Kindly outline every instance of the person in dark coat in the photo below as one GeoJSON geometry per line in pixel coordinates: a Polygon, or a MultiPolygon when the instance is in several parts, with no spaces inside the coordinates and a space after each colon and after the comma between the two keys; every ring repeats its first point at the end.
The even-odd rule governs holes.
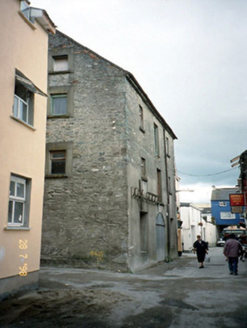
{"type": "Polygon", "coordinates": [[[205,255],[208,254],[208,250],[207,243],[205,241],[201,240],[201,236],[199,235],[197,235],[197,241],[195,241],[193,245],[194,249],[194,254],[196,251],[198,261],[199,263],[199,268],[204,268],[204,267],[203,263],[205,259],[205,255]]]}
{"type": "Polygon", "coordinates": [[[227,257],[230,274],[237,275],[238,275],[238,257],[242,255],[243,255],[243,251],[242,246],[239,241],[235,239],[235,235],[233,234],[231,234],[229,239],[226,241],[223,252],[226,257],[227,257]]]}

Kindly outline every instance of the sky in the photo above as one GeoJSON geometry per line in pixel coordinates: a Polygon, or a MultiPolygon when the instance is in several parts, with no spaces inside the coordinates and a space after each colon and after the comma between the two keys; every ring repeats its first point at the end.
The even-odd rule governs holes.
{"type": "Polygon", "coordinates": [[[59,30],[103,57],[133,74],[158,111],[164,118],[178,138],[175,142],[175,156],[177,175],[181,178],[179,188],[180,201],[195,203],[210,203],[212,186],[221,187],[235,186],[240,172],[238,167],[232,168],[230,161],[247,149],[247,131],[246,127],[247,105],[247,89],[246,85],[247,73],[247,0],[241,0],[41,0],[31,0],[31,6],[45,9],[59,30]],[[183,190],[194,190],[189,192],[183,190]]]}

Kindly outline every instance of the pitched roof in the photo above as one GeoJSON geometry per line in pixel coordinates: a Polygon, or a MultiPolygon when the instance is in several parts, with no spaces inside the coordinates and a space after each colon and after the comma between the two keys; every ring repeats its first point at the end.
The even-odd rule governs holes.
{"type": "Polygon", "coordinates": [[[216,188],[212,190],[211,198],[211,202],[213,200],[229,200],[229,196],[230,194],[234,194],[238,192],[239,190],[238,188],[232,187],[233,188],[229,187],[231,188],[216,188]]]}
{"type": "Polygon", "coordinates": [[[122,68],[113,63],[86,47],[74,40],[70,37],[58,30],[56,32],[62,36],[67,38],[68,39],[73,43],[78,45],[78,46],[82,47],[87,50],[90,54],[95,56],[109,63],[110,65],[115,67],[122,71],[128,81],[139,95],[150,110],[156,117],[165,127],[167,130],[171,135],[173,139],[177,139],[176,135],[160,113],[158,111],[153,104],[138,82],[135,78],[133,74],[122,68]]]}

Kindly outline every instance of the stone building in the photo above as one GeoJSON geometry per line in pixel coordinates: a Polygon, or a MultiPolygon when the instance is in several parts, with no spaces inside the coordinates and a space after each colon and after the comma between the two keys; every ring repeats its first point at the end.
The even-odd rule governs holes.
{"type": "Polygon", "coordinates": [[[30,7],[28,1],[10,0],[0,2],[0,20],[1,24],[0,37],[1,49],[0,53],[1,65],[1,77],[0,82],[1,98],[0,143],[1,147],[0,158],[0,293],[0,299],[23,288],[32,288],[37,287],[40,264],[41,233],[43,206],[46,125],[47,89],[47,68],[48,34],[55,33],[55,27],[45,10],[30,7]]]}
{"type": "Polygon", "coordinates": [[[49,95],[47,119],[46,173],[43,224],[42,251],[42,259],[44,263],[90,267],[100,266],[110,269],[130,270],[134,271],[160,261],[169,260],[177,256],[177,233],[174,152],[173,144],[176,137],[172,130],[154,106],[132,74],[115,65],[57,30],[56,36],[50,36],[49,45],[49,95]]]}

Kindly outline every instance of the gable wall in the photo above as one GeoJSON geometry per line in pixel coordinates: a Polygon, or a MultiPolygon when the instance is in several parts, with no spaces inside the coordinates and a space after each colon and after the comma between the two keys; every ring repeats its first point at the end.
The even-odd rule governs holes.
{"type": "Polygon", "coordinates": [[[58,52],[67,49],[73,56],[73,64],[72,71],[67,74],[49,74],[49,89],[61,86],[68,86],[73,88],[73,115],[68,118],[48,118],[47,129],[47,143],[68,142],[72,143],[72,168],[68,178],[58,179],[46,179],[42,249],[42,260],[62,262],[74,261],[76,265],[97,265],[109,262],[125,253],[127,248],[127,236],[128,232],[127,211],[126,148],[125,113],[125,84],[122,72],[90,51],[59,34],[50,38],[50,48],[54,53],[54,46],[58,52]]]}

